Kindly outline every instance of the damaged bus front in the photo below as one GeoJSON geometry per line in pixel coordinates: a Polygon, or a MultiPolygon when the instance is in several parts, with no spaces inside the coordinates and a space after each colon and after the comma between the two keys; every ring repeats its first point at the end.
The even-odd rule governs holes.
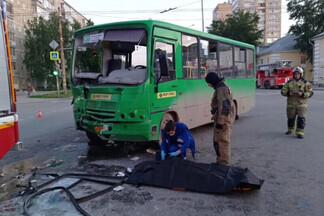
{"type": "Polygon", "coordinates": [[[73,58],[73,64],[71,76],[74,104],[74,116],[77,128],[86,132],[88,138],[96,144],[108,139],[128,141],[142,141],[154,139],[156,135],[156,126],[153,133],[151,133],[151,121],[148,108],[150,101],[150,92],[149,77],[147,65],[148,59],[148,32],[144,25],[140,26],[129,26],[125,27],[117,26],[112,26],[82,30],[76,33],[75,38],[73,58]]]}

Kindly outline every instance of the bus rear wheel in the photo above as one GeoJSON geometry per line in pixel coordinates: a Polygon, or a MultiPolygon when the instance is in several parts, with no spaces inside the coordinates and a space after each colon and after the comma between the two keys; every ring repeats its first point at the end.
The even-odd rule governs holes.
{"type": "Polygon", "coordinates": [[[158,142],[160,146],[162,142],[162,135],[161,130],[164,129],[166,123],[171,120],[174,121],[174,120],[173,116],[169,113],[165,113],[162,118],[160,125],[159,138],[158,142]]]}
{"type": "Polygon", "coordinates": [[[106,144],[107,142],[100,138],[97,134],[90,132],[86,131],[86,135],[90,141],[88,144],[90,146],[102,146],[106,144]]]}

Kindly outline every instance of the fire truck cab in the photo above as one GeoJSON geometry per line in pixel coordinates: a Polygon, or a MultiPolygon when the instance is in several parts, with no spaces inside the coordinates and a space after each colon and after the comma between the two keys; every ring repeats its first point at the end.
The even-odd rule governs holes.
{"type": "Polygon", "coordinates": [[[256,87],[258,88],[262,87],[268,89],[277,87],[281,88],[286,82],[292,79],[293,79],[293,72],[292,61],[290,60],[281,60],[283,61],[278,61],[274,63],[258,65],[257,67],[256,76],[256,87]]]}

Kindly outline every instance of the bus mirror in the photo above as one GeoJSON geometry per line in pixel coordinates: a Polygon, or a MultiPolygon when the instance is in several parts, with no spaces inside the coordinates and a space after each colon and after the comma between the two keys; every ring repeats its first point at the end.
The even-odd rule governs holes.
{"type": "Polygon", "coordinates": [[[161,76],[169,76],[167,61],[166,54],[167,53],[163,52],[159,55],[159,61],[161,76]]]}

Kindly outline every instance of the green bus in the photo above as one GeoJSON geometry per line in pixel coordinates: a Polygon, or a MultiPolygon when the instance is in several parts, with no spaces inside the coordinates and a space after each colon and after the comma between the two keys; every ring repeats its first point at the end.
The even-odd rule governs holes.
{"type": "Polygon", "coordinates": [[[216,72],[220,77],[224,77],[232,89],[236,108],[236,116],[250,110],[255,105],[255,47],[251,45],[206,33],[160,21],[146,20],[111,23],[87,27],[79,30],[75,34],[72,65],[70,76],[73,95],[73,106],[74,117],[77,129],[85,131],[89,139],[95,143],[100,143],[105,140],[139,142],[160,140],[160,130],[168,120],[180,121],[185,123],[191,129],[211,122],[210,103],[214,91],[206,83],[204,78],[208,72],[216,72]]]}

